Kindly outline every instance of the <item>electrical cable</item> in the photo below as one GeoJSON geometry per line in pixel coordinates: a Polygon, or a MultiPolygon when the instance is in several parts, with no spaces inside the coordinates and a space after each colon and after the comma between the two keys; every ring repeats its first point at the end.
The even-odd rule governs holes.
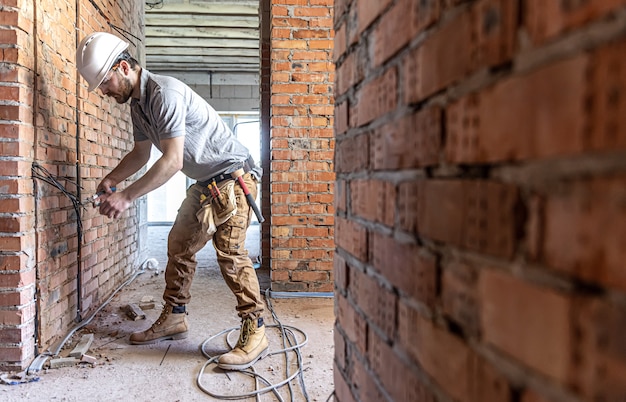
{"type": "Polygon", "coordinates": [[[163,0],[158,0],[154,2],[146,2],[145,5],[149,10],[155,9],[159,9],[163,8],[164,3],[163,0]]]}
{"type": "Polygon", "coordinates": [[[91,4],[112,29],[118,32],[122,36],[130,42],[136,47],[138,46],[132,41],[128,39],[127,35],[131,36],[138,41],[142,43],[142,39],[136,36],[130,32],[124,29],[113,24],[108,16],[99,6],[94,0],[88,0],[91,4]]]}
{"type": "Polygon", "coordinates": [[[63,193],[72,202],[77,218],[78,231],[82,232],[82,222],[80,216],[80,209],[85,208],[78,196],[68,191],[57,179],[60,179],[71,183],[78,188],[80,187],[76,182],[66,177],[55,176],[42,166],[35,162],[34,161],[31,169],[32,177],[43,181],[55,187],[63,193]]]}
{"type": "MultiPolygon", "coordinates": [[[[81,177],[77,176],[77,181],[68,178],[54,175],[45,168],[36,162],[33,162],[31,169],[33,179],[38,179],[53,186],[63,193],[72,203],[76,215],[78,244],[77,257],[77,263],[80,267],[81,248],[83,235],[83,226],[81,216],[81,208],[85,209],[80,199],[80,191],[81,187],[78,182],[81,177]],[[60,183],[59,179],[73,184],[77,190],[77,194],[72,193],[67,190],[64,185],[60,183]]],[[[77,293],[77,300],[75,321],[79,322],[82,321],[82,272],[80,268],[77,271],[77,277],[76,279],[77,285],[76,289],[77,293]]]]}
{"type": "Polygon", "coordinates": [[[281,334],[283,345],[283,349],[268,353],[268,356],[279,354],[285,354],[285,366],[286,378],[279,383],[273,384],[256,372],[253,365],[250,370],[230,371],[228,373],[236,372],[255,378],[255,390],[241,394],[235,395],[229,395],[219,394],[211,390],[201,382],[207,368],[212,364],[216,364],[220,356],[211,356],[205,349],[206,345],[210,343],[216,338],[226,335],[226,343],[232,349],[235,343],[230,339],[232,334],[240,328],[235,327],[224,330],[210,337],[203,342],[200,347],[202,354],[208,359],[201,368],[197,377],[197,385],[203,392],[217,399],[231,400],[248,398],[254,396],[258,399],[260,395],[272,391],[281,402],[284,400],[278,391],[281,386],[288,385],[291,397],[291,401],[294,401],[294,392],[292,388],[291,381],[297,377],[299,378],[301,389],[306,401],[310,401],[305,385],[303,373],[303,364],[300,350],[308,341],[308,337],[305,332],[295,327],[282,324],[278,318],[269,299],[269,289],[265,291],[266,303],[273,319],[278,324],[270,325],[265,325],[266,328],[278,328],[281,334]],[[296,355],[298,369],[292,374],[290,374],[289,365],[289,352],[294,352],[296,355]],[[258,379],[268,386],[260,389],[258,387],[258,379]],[[300,339],[296,336],[296,332],[300,335],[300,339]]]}

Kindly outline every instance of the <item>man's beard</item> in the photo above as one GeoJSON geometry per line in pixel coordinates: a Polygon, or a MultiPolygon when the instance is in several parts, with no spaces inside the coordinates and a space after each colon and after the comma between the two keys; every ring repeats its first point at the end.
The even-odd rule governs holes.
{"type": "Polygon", "coordinates": [[[119,86],[120,90],[119,94],[114,96],[118,104],[123,104],[127,102],[130,98],[132,94],[133,90],[133,88],[130,82],[127,78],[123,77],[120,81],[120,85],[119,86]]]}

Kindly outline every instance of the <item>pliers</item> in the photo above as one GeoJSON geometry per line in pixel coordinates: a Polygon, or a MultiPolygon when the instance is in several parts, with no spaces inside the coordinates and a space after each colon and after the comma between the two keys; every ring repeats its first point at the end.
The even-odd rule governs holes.
{"type": "MultiPolygon", "coordinates": [[[[106,193],[105,191],[98,191],[98,192],[91,196],[86,198],[84,202],[83,201],[83,205],[87,203],[91,203],[94,208],[100,205],[97,201],[97,200],[100,196],[106,193]]],[[[111,191],[114,192],[116,191],[116,187],[110,187],[111,191]]]]}

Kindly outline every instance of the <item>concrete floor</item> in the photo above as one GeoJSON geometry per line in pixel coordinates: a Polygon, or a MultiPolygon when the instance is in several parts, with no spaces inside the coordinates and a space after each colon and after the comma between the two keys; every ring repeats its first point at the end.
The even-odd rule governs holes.
{"type": "MultiPolygon", "coordinates": [[[[128,344],[129,333],[147,328],[159,316],[164,286],[163,273],[147,272],[137,276],[135,280],[120,290],[110,302],[88,324],[77,330],[67,342],[60,356],[67,355],[84,334],[94,333],[94,340],[88,353],[97,359],[96,365],[84,364],[52,369],[47,368],[37,373],[38,381],[13,385],[0,385],[0,401],[195,401],[220,400],[219,396],[243,395],[255,391],[254,379],[248,375],[232,372],[226,373],[209,362],[205,355],[215,356],[227,351],[226,334],[219,335],[222,331],[232,328],[230,338],[236,342],[239,319],[234,311],[235,299],[224,283],[216,263],[213,247],[208,245],[198,255],[199,264],[192,287],[192,300],[188,307],[190,328],[189,336],[186,340],[166,341],[153,345],[137,346],[128,344]],[[138,303],[145,297],[152,297],[157,304],[155,309],[145,311],[147,319],[133,321],[121,309],[129,303],[138,303]],[[204,354],[200,351],[204,343],[204,354]]],[[[296,352],[280,353],[284,339],[269,311],[265,316],[270,342],[270,355],[258,362],[253,368],[272,384],[278,384],[302,368],[302,373],[277,390],[284,401],[327,401],[333,392],[333,300],[329,298],[272,299],[268,301],[281,325],[293,328],[296,343],[301,343],[305,335],[309,338],[305,345],[299,348],[301,359],[299,364],[296,352]]],[[[154,226],[149,228],[150,257],[156,258],[162,271],[166,265],[166,240],[169,227],[154,226]]],[[[253,259],[259,254],[259,226],[253,225],[249,230],[247,246],[253,259]]],[[[269,286],[268,274],[257,271],[263,290],[269,286]]],[[[274,394],[268,391],[260,396],[261,401],[281,400],[274,394]]],[[[255,401],[254,396],[235,400],[255,401]]],[[[259,388],[268,387],[259,380],[259,388]]]]}

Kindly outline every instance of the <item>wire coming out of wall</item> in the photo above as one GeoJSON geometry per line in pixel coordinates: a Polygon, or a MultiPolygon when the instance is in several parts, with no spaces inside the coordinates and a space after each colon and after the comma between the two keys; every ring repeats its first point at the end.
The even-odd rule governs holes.
{"type": "Polygon", "coordinates": [[[150,2],[150,1],[145,3],[145,6],[149,9],[160,9],[163,7],[164,3],[164,1],[162,0],[158,0],[156,1],[150,2]]]}
{"type": "MultiPolygon", "coordinates": [[[[98,6],[94,0],[89,0],[93,7],[97,10],[101,17],[105,19],[107,23],[111,28],[113,30],[117,32],[136,47],[137,47],[128,37],[129,35],[139,42],[141,43],[142,39],[134,35],[130,32],[124,29],[113,24],[110,20],[109,16],[105,14],[103,10],[98,6]]],[[[163,0],[159,0],[161,3],[161,8],[162,6],[163,0]]],[[[76,10],[79,10],[78,6],[76,10]]],[[[145,4],[148,5],[148,3],[145,4]]]]}
{"type": "Polygon", "coordinates": [[[52,174],[45,168],[36,162],[33,162],[31,169],[33,179],[38,179],[47,183],[53,186],[62,192],[72,203],[76,215],[79,237],[82,237],[82,222],[80,214],[81,208],[85,209],[78,196],[67,190],[63,184],[59,180],[65,181],[71,183],[78,188],[80,187],[78,183],[66,177],[60,177],[52,174]]]}

